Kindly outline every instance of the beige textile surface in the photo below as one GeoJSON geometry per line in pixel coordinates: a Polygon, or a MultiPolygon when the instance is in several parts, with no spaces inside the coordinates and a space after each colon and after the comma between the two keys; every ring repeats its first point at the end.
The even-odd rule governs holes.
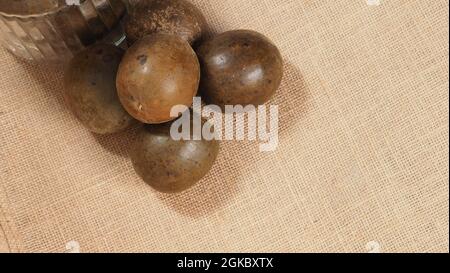
{"type": "Polygon", "coordinates": [[[65,252],[67,243],[83,252],[161,252],[183,251],[244,252],[367,252],[371,251],[394,252],[449,252],[448,137],[448,75],[448,1],[442,0],[195,0],[210,22],[212,29],[218,32],[239,28],[254,29],[267,35],[279,46],[284,56],[286,72],[282,86],[272,103],[280,105],[280,145],[276,152],[260,153],[255,142],[224,142],[218,161],[211,173],[197,186],[184,194],[168,196],[155,193],[134,174],[127,153],[134,131],[106,137],[95,136],[86,131],[67,110],[61,96],[61,69],[25,64],[0,49],[0,252],[65,252]]]}

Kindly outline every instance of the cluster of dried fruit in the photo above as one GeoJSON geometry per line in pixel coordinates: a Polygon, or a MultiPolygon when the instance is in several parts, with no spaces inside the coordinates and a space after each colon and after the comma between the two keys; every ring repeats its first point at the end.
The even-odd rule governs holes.
{"type": "Polygon", "coordinates": [[[201,95],[207,102],[221,106],[228,105],[259,105],[268,101],[279,87],[283,73],[283,65],[281,56],[277,48],[264,36],[253,31],[241,30],[227,32],[202,42],[206,28],[206,20],[200,11],[187,0],[136,0],[130,8],[125,20],[125,30],[130,48],[124,53],[121,48],[105,44],[97,44],[75,56],[66,72],[64,97],[71,110],[82,123],[92,132],[100,134],[109,134],[124,130],[138,121],[146,124],[141,131],[131,152],[131,158],[135,169],[145,182],[160,192],[171,193],[183,191],[189,188],[206,175],[213,165],[219,151],[219,143],[214,140],[173,140],[170,135],[170,126],[174,119],[170,114],[172,107],[178,105],[192,106],[193,98],[199,91],[201,95]],[[195,44],[197,50],[192,49],[195,44]]]}

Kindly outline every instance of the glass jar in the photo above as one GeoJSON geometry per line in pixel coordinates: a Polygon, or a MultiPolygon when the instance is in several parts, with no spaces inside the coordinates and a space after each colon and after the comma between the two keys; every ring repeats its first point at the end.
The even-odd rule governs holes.
{"type": "Polygon", "coordinates": [[[28,60],[47,61],[58,61],[67,60],[80,50],[111,33],[107,39],[113,42],[119,41],[124,38],[123,33],[116,28],[125,11],[125,3],[119,0],[5,0],[0,0],[0,43],[16,55],[28,60]]]}

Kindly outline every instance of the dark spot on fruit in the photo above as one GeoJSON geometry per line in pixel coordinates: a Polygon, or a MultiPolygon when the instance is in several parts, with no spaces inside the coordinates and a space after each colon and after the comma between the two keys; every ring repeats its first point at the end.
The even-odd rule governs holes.
{"type": "Polygon", "coordinates": [[[103,49],[98,49],[96,52],[96,54],[101,55],[103,54],[103,49]]]}
{"type": "Polygon", "coordinates": [[[92,86],[96,86],[98,84],[94,81],[92,81],[91,84],[92,86]]]}
{"type": "Polygon", "coordinates": [[[139,55],[137,58],[137,59],[141,65],[145,65],[147,61],[147,55],[139,55]]]}

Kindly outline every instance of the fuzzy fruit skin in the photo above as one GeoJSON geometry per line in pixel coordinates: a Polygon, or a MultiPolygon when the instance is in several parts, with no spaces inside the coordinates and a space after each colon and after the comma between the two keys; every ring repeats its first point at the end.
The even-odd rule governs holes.
{"type": "Polygon", "coordinates": [[[283,74],[283,62],[281,54],[275,45],[267,38],[261,34],[248,30],[236,30],[223,33],[205,42],[198,48],[197,52],[201,65],[202,74],[200,90],[206,101],[223,107],[225,105],[253,105],[257,106],[265,103],[272,97],[278,88],[282,80],[283,74]]]}
{"type": "Polygon", "coordinates": [[[188,1],[184,0],[135,0],[130,6],[129,13],[125,19],[125,30],[129,44],[133,43],[147,35],[155,33],[163,33],[176,35],[188,42],[192,45],[202,37],[206,30],[207,24],[205,19],[201,11],[188,1]]]}
{"type": "Polygon", "coordinates": [[[121,104],[118,97],[115,83],[118,67],[124,53],[123,50],[115,46],[106,44],[96,44],[79,53],[71,60],[66,71],[64,79],[64,90],[63,95],[66,103],[70,109],[82,124],[89,130],[94,133],[101,134],[110,134],[122,131],[136,123],[136,122],[125,110],[121,104]]]}
{"type": "Polygon", "coordinates": [[[156,190],[163,193],[178,193],[186,190],[193,186],[205,176],[211,169],[219,153],[219,142],[215,140],[183,140],[177,141],[172,139],[170,135],[170,129],[172,122],[158,125],[146,125],[139,134],[131,152],[131,159],[135,170],[140,177],[149,185],[156,190]]]}
{"type": "Polygon", "coordinates": [[[193,102],[193,97],[197,94],[200,78],[200,68],[197,56],[189,44],[176,36],[165,34],[153,34],[142,39],[135,43],[126,53],[119,67],[117,78],[117,88],[120,100],[127,111],[135,118],[144,123],[151,124],[158,124],[170,121],[176,118],[169,116],[173,106],[180,105],[191,106],[193,102]]]}

